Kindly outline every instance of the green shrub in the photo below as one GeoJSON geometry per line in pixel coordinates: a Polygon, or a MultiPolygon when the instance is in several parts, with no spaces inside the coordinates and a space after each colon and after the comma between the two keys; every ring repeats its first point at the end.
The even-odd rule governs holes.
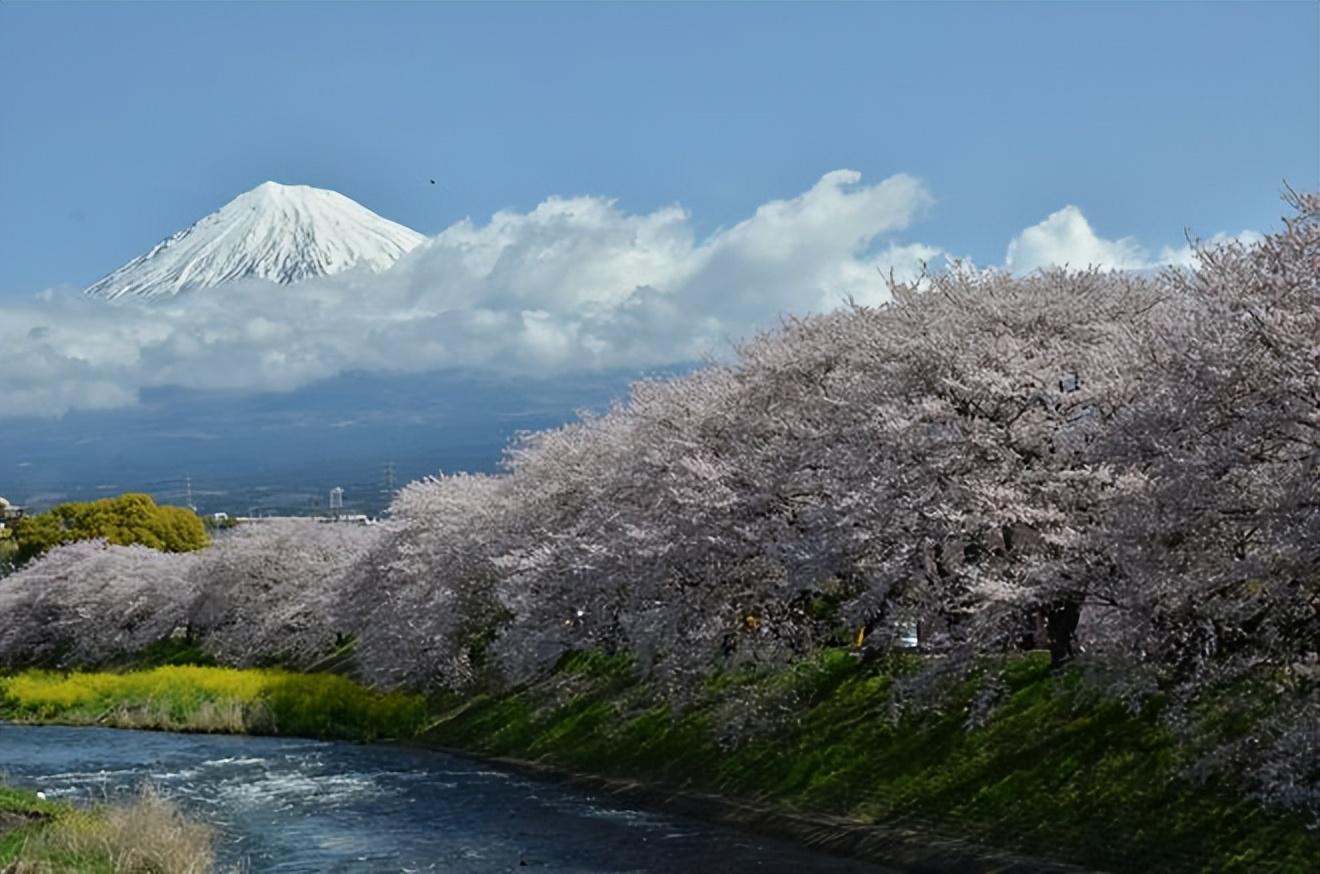
{"type": "Polygon", "coordinates": [[[186,552],[204,548],[210,541],[201,519],[189,509],[169,506],[158,506],[148,494],[129,494],[88,502],[62,504],[44,513],[23,518],[16,526],[17,562],[22,563],[62,543],[101,538],[118,545],[138,544],[168,552],[186,552]]]}

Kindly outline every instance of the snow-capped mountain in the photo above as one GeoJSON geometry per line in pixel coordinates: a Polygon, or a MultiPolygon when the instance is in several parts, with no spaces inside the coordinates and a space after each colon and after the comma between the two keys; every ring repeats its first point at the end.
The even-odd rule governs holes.
{"type": "Polygon", "coordinates": [[[384,218],[338,192],[306,186],[265,182],[167,239],[87,288],[85,294],[111,299],[126,296],[150,297],[171,296],[187,290],[214,287],[237,279],[260,278],[284,285],[361,266],[374,271],[384,270],[426,238],[421,234],[384,218]]]}

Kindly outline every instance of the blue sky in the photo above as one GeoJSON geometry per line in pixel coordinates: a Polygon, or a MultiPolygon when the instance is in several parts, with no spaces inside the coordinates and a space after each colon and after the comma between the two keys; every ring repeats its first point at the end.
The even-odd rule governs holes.
{"type": "Polygon", "coordinates": [[[872,183],[902,172],[922,180],[935,204],[895,239],[934,244],[984,263],[1002,263],[1009,239],[1069,203],[1106,239],[1131,236],[1151,250],[1180,243],[1185,224],[1204,235],[1275,226],[1282,180],[1304,189],[1320,187],[1320,3],[644,4],[5,4],[0,5],[0,296],[26,295],[60,283],[86,284],[260,181],[301,182],[340,190],[386,216],[432,235],[467,215],[482,223],[497,209],[529,210],[551,194],[613,197],[628,214],[681,203],[698,237],[743,220],[768,200],[798,196],[829,171],[851,167],[872,183]]]}

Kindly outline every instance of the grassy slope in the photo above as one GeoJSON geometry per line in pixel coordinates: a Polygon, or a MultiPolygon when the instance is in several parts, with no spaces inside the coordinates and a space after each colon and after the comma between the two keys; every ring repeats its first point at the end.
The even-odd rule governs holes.
{"type": "Polygon", "coordinates": [[[1150,713],[1136,714],[1087,694],[1076,677],[1052,678],[1045,658],[1029,657],[1012,662],[1005,673],[1011,696],[983,728],[967,729],[965,712],[972,691],[967,687],[951,695],[944,713],[892,722],[888,716],[894,666],[863,666],[837,650],[781,674],[720,679],[680,714],[672,711],[654,691],[632,681],[625,661],[594,656],[572,658],[549,684],[509,695],[461,702],[426,734],[434,742],[491,754],[538,759],[546,764],[595,774],[663,781],[667,784],[871,822],[894,822],[1116,871],[1320,872],[1320,843],[1299,821],[1271,814],[1215,785],[1193,786],[1178,778],[1179,749],[1150,713]],[[713,728],[737,720],[741,712],[779,702],[795,715],[769,734],[718,743],[713,728]]]}

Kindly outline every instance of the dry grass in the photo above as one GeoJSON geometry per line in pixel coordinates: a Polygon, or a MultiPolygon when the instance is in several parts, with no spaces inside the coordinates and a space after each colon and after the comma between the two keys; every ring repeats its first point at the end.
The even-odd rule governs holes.
{"type": "Polygon", "coordinates": [[[189,820],[151,787],[144,787],[132,803],[66,813],[30,837],[20,851],[19,857],[6,871],[15,874],[65,874],[69,872],[96,872],[100,874],[206,874],[214,869],[213,847],[215,832],[212,827],[189,820]]]}
{"type": "Polygon", "coordinates": [[[76,711],[70,722],[84,721],[130,729],[172,729],[212,733],[225,733],[240,734],[253,732],[253,724],[261,725],[260,712],[264,709],[259,701],[248,704],[232,698],[201,701],[193,711],[181,715],[177,707],[171,701],[154,699],[143,702],[128,702],[118,703],[102,714],[80,720],[76,711]]]}

